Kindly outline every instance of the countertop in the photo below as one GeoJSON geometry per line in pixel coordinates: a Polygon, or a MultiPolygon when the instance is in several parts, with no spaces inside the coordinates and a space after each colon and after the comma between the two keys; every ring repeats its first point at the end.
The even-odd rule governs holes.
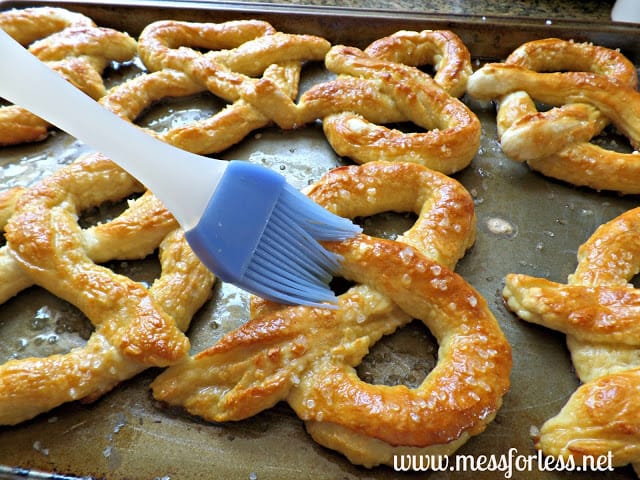
{"type": "Polygon", "coordinates": [[[293,1],[277,0],[260,0],[254,3],[268,3],[300,5],[336,6],[356,8],[369,8],[383,10],[423,12],[442,14],[460,14],[497,16],[534,17],[549,20],[577,20],[610,21],[614,0],[581,0],[568,1],[562,0],[513,0],[505,1],[501,0],[481,1],[459,0],[432,0],[428,2],[409,0],[297,0],[293,1]]]}

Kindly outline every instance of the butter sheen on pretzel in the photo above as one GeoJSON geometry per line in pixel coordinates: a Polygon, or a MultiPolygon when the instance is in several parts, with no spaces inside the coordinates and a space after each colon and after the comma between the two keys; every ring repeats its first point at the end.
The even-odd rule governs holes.
{"type": "Polygon", "coordinates": [[[527,43],[514,51],[504,63],[487,64],[474,73],[468,83],[468,93],[478,98],[499,100],[497,123],[503,151],[512,159],[527,162],[532,168],[544,174],[576,185],[631,194],[639,192],[640,157],[637,151],[640,141],[640,128],[636,123],[640,109],[640,96],[637,91],[637,73],[634,65],[619,52],[602,47],[557,39],[545,39],[527,43]],[[629,139],[634,151],[628,154],[606,149],[591,142],[610,122],[629,139]],[[549,111],[539,112],[534,100],[553,106],[549,111]]]}
{"type": "Polygon", "coordinates": [[[369,215],[387,210],[412,211],[419,215],[418,222],[404,235],[413,246],[401,241],[382,240],[362,235],[349,241],[326,245],[344,258],[341,276],[358,283],[340,296],[338,310],[259,304],[251,320],[207,349],[164,371],[152,384],[154,397],[212,421],[242,420],[284,400],[289,403],[318,443],[345,454],[351,462],[369,467],[392,463],[394,453],[452,452],[473,435],[479,434],[493,417],[509,384],[511,354],[509,345],[482,297],[460,277],[430,255],[453,266],[473,241],[475,221],[473,203],[467,191],[454,180],[414,163],[371,162],[361,166],[344,167],[331,171],[309,190],[309,196],[340,215],[369,215]],[[409,322],[416,317],[426,324],[440,343],[439,363],[418,388],[366,384],[359,379],[354,369],[377,340],[409,322]],[[406,194],[397,186],[405,184],[406,194]]]}

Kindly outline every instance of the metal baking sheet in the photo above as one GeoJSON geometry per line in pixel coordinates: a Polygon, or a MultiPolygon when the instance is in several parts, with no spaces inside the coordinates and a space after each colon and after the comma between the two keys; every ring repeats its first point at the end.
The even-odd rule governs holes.
{"type": "MultiPolygon", "coordinates": [[[[500,474],[475,472],[397,473],[387,466],[368,470],[350,464],[342,455],[320,447],[306,434],[303,424],[284,403],[244,421],[224,424],[206,423],[179,410],[168,410],[152,400],[148,386],[159,370],[148,370],[89,406],[73,402],[14,427],[0,427],[0,478],[31,478],[186,479],[390,479],[400,477],[410,479],[500,478],[500,474]]],[[[577,247],[602,223],[638,204],[638,198],[578,188],[545,178],[502,155],[496,136],[494,107],[466,99],[483,123],[482,147],[470,166],[455,176],[468,188],[475,200],[478,222],[478,239],[456,270],[484,295],[513,347],[512,386],[497,417],[482,434],[470,440],[457,452],[472,455],[506,455],[512,449],[525,456],[534,452],[530,432],[559,411],[578,384],[562,335],[520,321],[504,308],[501,293],[504,275],[514,271],[564,281],[575,267],[577,247]]],[[[478,64],[487,59],[500,60],[524,41],[551,36],[592,42],[622,50],[633,62],[640,63],[640,30],[627,26],[505,18],[492,18],[235,2],[36,2],[0,1],[0,9],[41,5],[60,6],[87,14],[98,23],[137,35],[146,24],[159,19],[174,19],[207,22],[252,18],[265,19],[284,32],[318,34],[333,42],[364,47],[373,40],[399,30],[450,29],[462,37],[478,64]]],[[[0,363],[13,356],[40,355],[81,344],[91,331],[79,312],[43,291],[33,287],[0,307],[0,363]]],[[[220,157],[248,159],[282,167],[300,187],[344,160],[336,157],[317,124],[291,132],[266,127],[220,157]]],[[[434,364],[436,346],[425,328],[412,324],[377,344],[358,370],[362,378],[372,382],[418,382],[434,364]]],[[[30,183],[74,159],[85,147],[59,132],[42,143],[0,149],[0,186],[30,183]]],[[[217,286],[213,298],[194,319],[189,335],[197,352],[246,319],[246,298],[227,285],[217,286]]],[[[156,129],[182,115],[205,115],[212,107],[209,99],[198,97],[154,108],[141,121],[156,129]]],[[[385,236],[405,227],[409,219],[382,215],[366,221],[368,231],[385,236]]],[[[114,263],[113,268],[151,280],[157,267],[151,258],[145,262],[114,263]]],[[[518,479],[592,478],[583,473],[527,471],[517,473],[518,479]]],[[[327,77],[321,67],[307,69],[302,88],[327,77]]],[[[611,479],[635,478],[630,468],[622,468],[597,477],[611,479]]],[[[109,215],[98,210],[85,217],[109,215]]],[[[2,66],[2,74],[10,74],[10,66],[2,66]]]]}

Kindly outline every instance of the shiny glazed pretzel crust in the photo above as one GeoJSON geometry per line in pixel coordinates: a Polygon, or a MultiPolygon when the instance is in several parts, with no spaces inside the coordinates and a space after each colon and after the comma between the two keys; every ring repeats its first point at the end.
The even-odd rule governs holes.
{"type": "Polygon", "coordinates": [[[389,210],[412,211],[419,215],[416,224],[397,241],[376,239],[365,235],[327,247],[344,257],[341,275],[357,284],[340,296],[338,310],[259,304],[251,320],[207,349],[164,371],[152,384],[154,397],[212,421],[243,420],[285,399],[298,414],[315,440],[346,455],[353,463],[369,466],[392,462],[394,454],[405,452],[452,452],[473,435],[480,433],[496,412],[508,387],[511,364],[510,347],[482,297],[460,277],[434,257],[454,265],[473,241],[475,222],[473,203],[468,193],[454,180],[414,163],[371,162],[361,166],[344,167],[331,171],[309,190],[310,197],[343,216],[369,215],[389,210]],[[437,338],[440,347],[438,364],[418,388],[365,384],[354,371],[372,344],[414,319],[421,319],[437,338]]]}
{"type": "Polygon", "coordinates": [[[507,156],[518,161],[526,161],[529,166],[545,175],[580,186],[586,186],[599,190],[610,190],[626,193],[639,193],[640,159],[638,152],[624,153],[608,150],[590,141],[611,122],[629,139],[634,150],[640,146],[640,126],[633,124],[640,110],[640,96],[637,92],[637,73],[634,65],[618,51],[594,45],[557,39],[545,39],[526,43],[514,51],[504,63],[487,64],[474,73],[467,84],[470,95],[483,99],[495,99],[499,101],[497,120],[501,145],[507,156]],[[544,112],[538,112],[534,100],[556,107],[544,112]]]}
{"type": "Polygon", "coordinates": [[[339,154],[352,158],[359,163],[378,160],[403,161],[415,162],[447,174],[455,173],[469,165],[480,145],[480,123],[475,114],[456,98],[464,94],[471,67],[470,55],[464,43],[453,32],[424,30],[420,32],[401,31],[373,42],[364,50],[363,55],[355,49],[336,47],[326,59],[328,68],[342,76],[350,75],[368,82],[374,82],[381,93],[390,96],[399,115],[399,119],[383,119],[378,123],[411,122],[422,128],[426,132],[406,133],[376,124],[355,112],[346,111],[326,117],[323,122],[324,131],[330,143],[339,154]],[[417,68],[432,64],[436,72],[433,78],[417,68]]]}
{"type": "MultiPolygon", "coordinates": [[[[125,62],[132,59],[137,51],[136,41],[128,35],[112,29],[97,27],[92,20],[83,15],[60,8],[41,7],[0,11],[0,27],[21,44],[28,47],[29,51],[56,71],[77,87],[96,100],[107,93],[101,75],[111,61],[125,62]]],[[[46,136],[50,127],[48,123],[19,106],[11,105],[0,108],[0,146],[43,140],[46,136]]]]}
{"type": "Polygon", "coordinates": [[[635,207],[599,227],[578,250],[578,264],[574,273],[570,275],[567,284],[516,274],[507,275],[504,294],[509,306],[520,318],[565,333],[576,372],[583,383],[557,415],[542,426],[537,445],[545,454],[576,457],[606,455],[611,451],[614,465],[620,466],[632,463],[637,468],[640,464],[640,407],[638,400],[640,391],[640,335],[637,319],[637,312],[640,305],[640,291],[628,282],[640,271],[640,248],[637,240],[640,229],[640,209],[635,207]]]}

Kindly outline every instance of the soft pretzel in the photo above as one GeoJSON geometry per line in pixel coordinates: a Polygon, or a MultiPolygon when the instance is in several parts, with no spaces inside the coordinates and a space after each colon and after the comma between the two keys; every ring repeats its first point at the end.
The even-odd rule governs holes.
{"type": "MultiPolygon", "coordinates": [[[[578,143],[587,142],[604,128],[608,122],[597,109],[585,104],[571,104],[553,108],[546,112],[538,112],[535,106],[531,110],[532,100],[520,97],[527,95],[524,91],[502,98],[498,112],[498,130],[503,148],[508,155],[519,160],[537,160],[578,143]],[[540,142],[539,138],[544,138],[546,142],[540,142]]],[[[586,43],[579,43],[553,38],[527,42],[509,55],[505,62],[539,72],[564,71],[578,71],[591,72],[613,78],[633,88],[637,87],[637,73],[634,65],[618,51],[586,43]]],[[[572,151],[564,154],[571,157],[572,151]]]]}
{"type": "Polygon", "coordinates": [[[640,466],[640,404],[638,400],[640,361],[640,333],[637,326],[637,311],[640,304],[640,292],[628,282],[640,271],[640,248],[637,238],[640,227],[640,207],[624,213],[599,227],[594,233],[578,250],[578,264],[574,273],[569,276],[567,285],[527,276],[511,274],[506,279],[504,294],[510,308],[525,320],[546,326],[567,334],[567,342],[577,374],[584,383],[573,395],[557,416],[544,423],[537,441],[538,446],[545,454],[566,456],[603,455],[612,452],[613,463],[618,466],[634,463],[636,467],[640,466]]]}
{"type": "Polygon", "coordinates": [[[454,180],[413,163],[371,162],[361,166],[342,167],[330,172],[308,191],[309,196],[340,215],[369,215],[385,210],[412,211],[420,215],[417,223],[397,241],[376,239],[363,235],[349,241],[326,245],[344,258],[341,276],[358,283],[340,296],[338,310],[275,306],[258,309],[254,318],[226,336],[213,346],[164,371],[152,384],[154,397],[212,421],[242,420],[286,399],[316,441],[347,456],[354,463],[369,466],[392,463],[394,454],[405,452],[450,452],[481,431],[493,417],[507,388],[511,363],[510,348],[481,295],[436,258],[453,266],[473,241],[475,220],[471,196],[454,180]],[[440,343],[439,364],[416,390],[401,386],[369,385],[358,379],[354,369],[377,340],[414,319],[419,317],[432,331],[440,343]]]}
{"type": "MultiPolygon", "coordinates": [[[[77,87],[95,99],[105,95],[106,91],[101,74],[111,61],[123,62],[132,59],[136,52],[136,41],[127,34],[111,29],[96,27],[92,20],[82,15],[59,8],[40,7],[0,12],[0,27],[16,40],[29,48],[30,52],[43,61],[77,87]]],[[[12,105],[0,108],[0,145],[8,145],[41,140],[45,138],[50,127],[48,123],[19,106],[12,105]]]]}
{"type": "Polygon", "coordinates": [[[11,213],[5,228],[7,245],[0,249],[0,276],[3,282],[1,302],[34,283],[77,306],[91,321],[95,329],[86,345],[66,353],[42,358],[28,358],[12,360],[0,365],[0,424],[16,424],[69,401],[81,399],[91,401],[149,366],[165,366],[179,360],[189,350],[189,342],[182,332],[189,324],[191,317],[210,295],[213,278],[192,253],[175,221],[158,200],[148,193],[130,203],[129,209],[112,221],[83,230],[77,224],[77,215],[83,210],[106,201],[115,201],[142,190],[142,186],[109,160],[96,154],[77,161],[27,189],[14,189],[5,194],[2,211],[5,218],[11,213]],[[148,290],[144,286],[95,263],[116,259],[143,258],[159,246],[162,273],[148,290]]]}
{"type": "Polygon", "coordinates": [[[353,47],[335,46],[329,51],[325,59],[326,68],[339,75],[337,79],[316,85],[303,94],[297,104],[281,94],[264,78],[243,96],[264,113],[270,115],[281,128],[295,128],[321,117],[327,139],[338,154],[349,157],[359,163],[382,160],[416,162],[445,173],[453,173],[467,166],[478,151],[480,139],[480,123],[476,116],[456,97],[464,92],[471,69],[469,52],[459,38],[450,31],[425,31],[419,32],[402,31],[374,42],[363,51],[353,47]],[[401,122],[412,122],[428,132],[406,133],[382,125],[401,122]],[[437,72],[434,78],[416,68],[430,63],[435,64],[437,72]]]}
{"type": "MultiPolygon", "coordinates": [[[[326,135],[335,150],[340,154],[361,162],[377,160],[413,161],[448,174],[453,173],[467,167],[479,149],[480,137],[480,123],[476,116],[459,100],[450,94],[430,77],[415,67],[387,61],[383,58],[369,57],[366,50],[363,55],[354,48],[333,49],[334,55],[328,55],[326,61],[328,68],[340,74],[348,74],[369,79],[381,76],[385,80],[377,86],[395,101],[396,107],[404,117],[404,121],[410,121],[428,131],[415,133],[405,133],[379,125],[375,125],[350,112],[345,112],[326,118],[323,124],[326,135]]],[[[453,88],[466,82],[452,83],[453,88]]]]}
{"type": "Polygon", "coordinates": [[[640,139],[640,127],[633,124],[638,111],[637,76],[635,66],[618,51],[597,46],[556,39],[544,39],[525,44],[515,51],[501,64],[486,64],[469,79],[468,90],[471,95],[485,99],[499,99],[497,122],[502,149],[512,159],[526,162],[534,169],[546,175],[577,185],[603,190],[613,190],[625,193],[638,193],[637,181],[640,170],[640,158],[637,152],[627,154],[605,149],[590,142],[611,120],[629,139],[633,147],[637,149],[640,139]],[[545,112],[539,112],[533,100],[556,106],[545,112]]]}
{"type": "Polygon", "coordinates": [[[125,118],[132,121],[149,105],[167,97],[183,96],[209,91],[229,103],[226,108],[207,119],[174,128],[159,135],[166,141],[181,148],[197,153],[215,153],[226,149],[242,140],[252,131],[270,124],[272,120],[242,99],[242,92],[257,81],[256,76],[266,78],[284,95],[292,98],[297,95],[300,72],[304,61],[321,61],[330,45],[325,39],[309,35],[295,35],[278,32],[267,22],[249,20],[218,23],[197,23],[170,21],[154,22],[145,28],[139,38],[140,57],[152,73],[138,77],[120,86],[105,99],[105,106],[125,118]],[[204,49],[206,53],[201,53],[196,49],[204,49]]]}

